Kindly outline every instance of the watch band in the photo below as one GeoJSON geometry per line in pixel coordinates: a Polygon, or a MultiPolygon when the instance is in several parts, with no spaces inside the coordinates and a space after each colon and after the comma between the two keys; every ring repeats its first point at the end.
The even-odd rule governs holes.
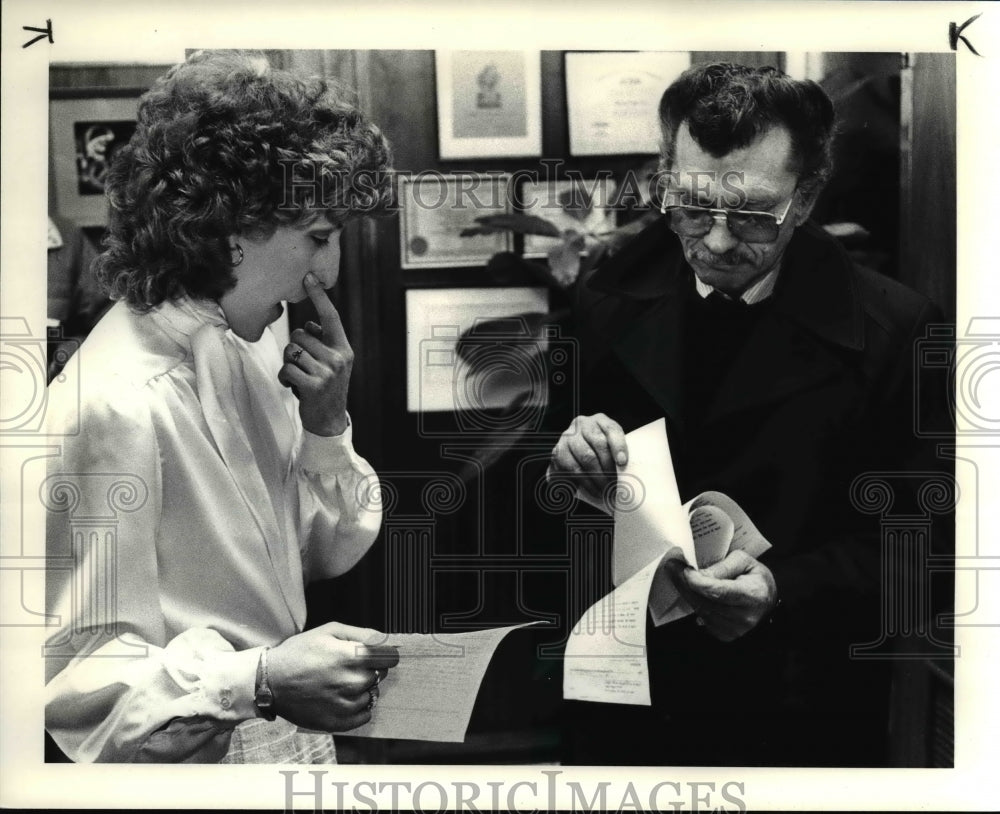
{"type": "Polygon", "coordinates": [[[274,696],[269,684],[267,657],[269,647],[265,647],[262,651],[258,663],[255,682],[254,705],[261,717],[272,722],[277,717],[274,707],[274,696]]]}

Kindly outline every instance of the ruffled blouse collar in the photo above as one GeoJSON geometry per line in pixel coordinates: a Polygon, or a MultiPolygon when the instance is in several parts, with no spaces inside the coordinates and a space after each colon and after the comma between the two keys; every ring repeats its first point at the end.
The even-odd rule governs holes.
{"type": "Polygon", "coordinates": [[[149,313],[172,339],[180,344],[193,363],[198,398],[208,431],[267,544],[269,556],[275,564],[281,590],[293,619],[301,617],[300,586],[288,557],[288,551],[296,546],[282,491],[289,474],[298,434],[290,398],[277,382],[277,372],[281,365],[280,352],[269,330],[257,343],[248,343],[231,331],[222,308],[215,301],[184,296],[158,306],[149,313]]]}
{"type": "Polygon", "coordinates": [[[194,334],[204,327],[212,327],[225,332],[229,332],[229,326],[224,312],[218,302],[208,299],[194,298],[184,295],[175,299],[160,304],[150,311],[150,315],[163,330],[175,341],[187,350],[191,348],[191,341],[194,334]]]}

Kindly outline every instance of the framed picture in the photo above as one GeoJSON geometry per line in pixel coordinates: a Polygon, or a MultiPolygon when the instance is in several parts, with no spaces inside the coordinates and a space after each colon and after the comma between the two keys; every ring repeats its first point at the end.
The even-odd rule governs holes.
{"type": "Polygon", "coordinates": [[[138,99],[143,89],[116,91],[114,95],[87,96],[78,91],[68,98],[52,98],[50,102],[50,136],[57,212],[83,226],[104,226],[108,220],[104,184],[108,171],[118,150],[127,143],[135,130],[138,99]]]}
{"type": "MultiPolygon", "coordinates": [[[[548,313],[548,288],[479,288],[411,289],[406,291],[407,367],[407,411],[414,413],[500,409],[508,405],[511,392],[523,386],[517,364],[504,357],[492,356],[485,371],[460,354],[458,344],[463,334],[478,323],[522,315],[548,313]]],[[[519,340],[525,340],[528,347],[538,344],[528,339],[529,333],[526,327],[522,336],[505,337],[517,348],[519,340]]],[[[495,346],[504,338],[490,333],[490,343],[495,346]]],[[[529,384],[539,388],[543,383],[528,375],[529,384]]],[[[510,330],[513,335],[517,333],[514,319],[510,330]]]]}
{"type": "MultiPolygon", "coordinates": [[[[543,182],[523,181],[519,191],[519,201],[525,214],[536,216],[549,221],[561,231],[573,230],[582,233],[600,234],[614,229],[616,225],[615,212],[611,207],[616,189],[616,182],[607,175],[592,179],[571,179],[543,182]]],[[[550,248],[560,242],[557,238],[535,235],[524,235],[524,257],[545,257],[550,248]]]]}
{"type": "Polygon", "coordinates": [[[691,64],[688,52],[644,52],[567,52],[565,58],[570,155],[578,156],[621,154],[653,154],[658,152],[660,139],[657,121],[657,109],[662,92],[691,64]]]}
{"type": "Polygon", "coordinates": [[[400,226],[400,248],[401,264],[403,269],[426,268],[484,266],[495,253],[513,250],[510,233],[461,237],[463,229],[476,226],[475,219],[485,215],[510,213],[510,202],[508,192],[509,175],[503,173],[446,175],[438,173],[428,173],[412,178],[401,176],[399,180],[400,226]]]}
{"type": "Polygon", "coordinates": [[[475,50],[461,51],[440,50],[435,52],[439,144],[441,159],[481,157],[532,157],[541,155],[541,84],[540,51],[475,50]]]}

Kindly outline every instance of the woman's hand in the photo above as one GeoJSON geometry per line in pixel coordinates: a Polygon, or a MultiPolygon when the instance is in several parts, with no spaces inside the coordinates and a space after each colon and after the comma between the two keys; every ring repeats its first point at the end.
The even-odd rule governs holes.
{"type": "Polygon", "coordinates": [[[316,435],[331,436],[343,434],[348,424],[346,408],[350,376],[353,367],[354,353],[348,341],[339,315],[317,278],[311,272],[305,276],[304,286],[318,313],[322,324],[308,322],[305,329],[296,329],[291,335],[291,341],[284,349],[284,363],[277,378],[281,384],[292,389],[299,401],[299,411],[303,427],[316,435]]]}
{"type": "Polygon", "coordinates": [[[274,711],[283,718],[305,728],[332,732],[353,729],[371,720],[374,701],[378,696],[378,685],[389,669],[398,663],[398,652],[395,647],[363,643],[377,641],[385,635],[372,629],[355,627],[334,622],[291,637],[272,649],[268,655],[269,682],[274,696],[274,711]]]}

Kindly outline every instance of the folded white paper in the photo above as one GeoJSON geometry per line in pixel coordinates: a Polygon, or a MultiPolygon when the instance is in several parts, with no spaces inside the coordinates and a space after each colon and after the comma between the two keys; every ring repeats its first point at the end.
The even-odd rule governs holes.
{"type": "Polygon", "coordinates": [[[619,467],[618,499],[612,509],[615,517],[613,572],[613,583],[618,586],[647,566],[652,559],[659,559],[671,546],[677,546],[692,563],[695,557],[694,545],[687,513],[681,504],[663,418],[627,434],[626,439],[629,453],[627,466],[619,467]]]}
{"type": "Polygon", "coordinates": [[[668,624],[693,612],[676,588],[666,560],[675,560],[702,569],[724,558],[732,550],[743,550],[755,558],[771,547],[736,502],[720,492],[706,492],[681,505],[663,418],[626,435],[630,462],[619,470],[619,484],[614,508],[615,522],[613,573],[614,590],[590,607],[570,634],[565,652],[564,695],[567,699],[643,705],[651,704],[645,646],[646,606],[656,625],[668,624]]]}

